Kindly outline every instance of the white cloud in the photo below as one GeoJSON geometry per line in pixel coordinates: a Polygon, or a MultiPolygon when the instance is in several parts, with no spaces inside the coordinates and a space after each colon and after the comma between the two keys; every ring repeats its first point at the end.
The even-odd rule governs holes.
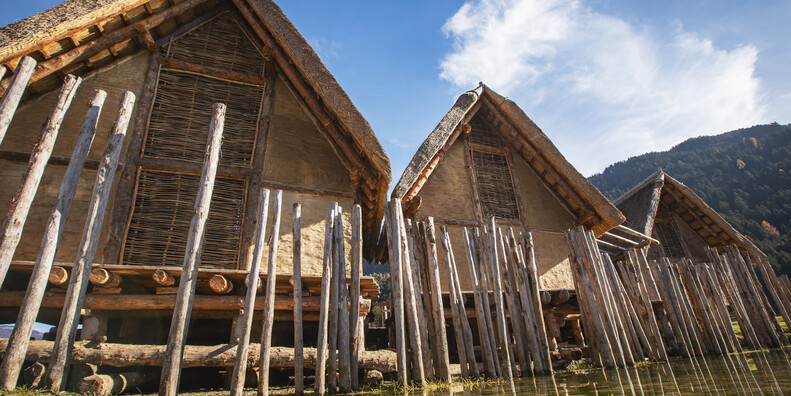
{"type": "Polygon", "coordinates": [[[585,175],[597,172],[610,163],[651,150],[663,150],[692,136],[722,132],[763,122],[767,112],[758,78],[753,75],[759,51],[753,45],[744,45],[728,50],[719,48],[709,39],[684,30],[680,25],[666,35],[646,27],[635,26],[616,17],[595,12],[580,1],[545,0],[476,0],[465,3],[444,25],[443,30],[453,41],[453,49],[441,62],[441,77],[461,89],[471,88],[481,81],[518,103],[543,129],[572,163],[585,175]]]}

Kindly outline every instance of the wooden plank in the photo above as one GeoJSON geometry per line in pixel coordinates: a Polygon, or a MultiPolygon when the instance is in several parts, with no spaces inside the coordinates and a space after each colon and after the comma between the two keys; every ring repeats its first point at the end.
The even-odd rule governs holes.
{"type": "MultiPolygon", "coordinates": [[[[26,87],[36,67],[36,60],[26,55],[18,64],[10,81],[8,87],[0,101],[0,144],[1,144],[15,113],[19,103],[24,93],[26,87]]],[[[5,68],[2,68],[4,73],[5,68]]]]}
{"type": "Polygon", "coordinates": [[[81,242],[72,268],[71,279],[64,301],[56,336],[55,345],[47,374],[50,390],[58,393],[62,388],[62,380],[68,366],[71,346],[75,338],[81,310],[87,289],[89,278],[99,242],[106,212],[121,150],[131,117],[135,98],[133,94],[127,91],[122,98],[101,162],[102,166],[98,169],[81,242]]]}
{"type": "Polygon", "coordinates": [[[181,365],[190,313],[192,306],[197,279],[196,273],[198,268],[205,230],[205,225],[208,215],[218,162],[225,115],[225,105],[217,103],[212,110],[212,117],[205,157],[205,164],[197,194],[193,218],[191,222],[180,284],[168,338],[168,346],[161,376],[159,392],[159,396],[174,396],[178,393],[178,389],[181,365]]]}
{"type": "Polygon", "coordinates": [[[282,199],[282,190],[276,190],[274,200],[274,208],[272,230],[268,255],[267,283],[265,289],[265,299],[263,325],[260,356],[259,378],[257,394],[260,396],[267,396],[269,393],[269,377],[271,346],[272,332],[274,322],[275,300],[275,284],[276,276],[270,276],[276,273],[277,258],[281,215],[282,199]]]}
{"type": "Polygon", "coordinates": [[[254,257],[247,279],[247,288],[241,318],[237,323],[236,333],[239,339],[231,339],[232,343],[237,344],[237,354],[231,379],[230,392],[232,396],[242,396],[247,371],[250,337],[255,306],[256,296],[259,286],[260,278],[259,273],[264,249],[270,190],[262,189],[257,215],[254,257]]]}
{"type": "MultiPolygon", "coordinates": [[[[80,78],[68,75],[58,95],[55,103],[45,123],[38,141],[31,154],[31,158],[29,162],[17,191],[11,201],[8,213],[0,237],[0,288],[2,286],[15,251],[20,241],[22,232],[31,206],[47,163],[53,149],[60,127],[77,89],[81,82],[80,78]]],[[[0,379],[7,379],[8,377],[0,375],[0,379]]]]}

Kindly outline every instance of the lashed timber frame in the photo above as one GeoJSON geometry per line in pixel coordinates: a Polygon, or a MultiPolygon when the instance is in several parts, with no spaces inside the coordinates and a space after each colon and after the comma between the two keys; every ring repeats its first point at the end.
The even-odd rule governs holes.
{"type": "Polygon", "coordinates": [[[471,182],[476,217],[481,221],[483,216],[478,196],[477,185],[472,169],[470,150],[489,151],[496,150],[508,158],[511,179],[514,184],[520,221],[511,224],[521,224],[529,231],[529,225],[525,222],[524,206],[519,193],[518,178],[514,178],[512,148],[522,157],[557,199],[575,218],[577,225],[582,225],[600,235],[622,222],[625,218],[607,199],[568,163],[544,134],[514,103],[482,84],[477,88],[462,95],[453,107],[429,136],[415,155],[395,187],[392,195],[401,199],[405,208],[414,207],[413,200],[418,199],[420,190],[440,161],[457,139],[463,138],[465,146],[466,165],[471,182]],[[504,138],[503,148],[494,148],[470,142],[465,136],[471,131],[470,123],[475,116],[481,117],[504,138]]]}
{"type": "MultiPolygon", "coordinates": [[[[350,198],[363,206],[364,255],[371,258],[383,212],[382,198],[390,183],[389,161],[369,126],[305,40],[271,0],[105,0],[88,3],[70,0],[64,5],[0,29],[0,66],[6,70],[0,84],[0,96],[4,92],[22,56],[29,55],[39,61],[23,102],[59,87],[66,72],[81,76],[102,70],[140,51],[150,52],[149,70],[145,78],[137,109],[127,140],[127,154],[122,159],[115,198],[111,208],[110,233],[102,258],[104,263],[117,263],[122,256],[122,247],[131,212],[139,169],[168,169],[187,174],[199,173],[201,164],[142,155],[160,70],[176,70],[220,80],[267,86],[268,76],[259,75],[194,64],[187,60],[169,58],[166,53],[169,43],[225,12],[231,13],[243,31],[261,53],[271,57],[272,76],[281,80],[292,92],[349,172],[353,192],[335,191],[256,179],[258,165],[247,167],[219,165],[218,177],[250,180],[250,185],[265,186],[312,196],[350,198]]],[[[264,118],[260,117],[255,149],[265,151],[264,118]]],[[[246,253],[241,251],[239,268],[246,267],[246,253]]],[[[245,251],[248,230],[244,229],[243,244],[245,251]]],[[[248,209],[256,197],[246,197],[248,209]]],[[[264,156],[253,155],[255,164],[264,156]]]]}
{"type": "Polygon", "coordinates": [[[644,233],[657,235],[656,230],[656,222],[661,208],[665,208],[669,213],[670,228],[677,234],[682,250],[687,258],[692,259],[689,249],[685,244],[685,238],[678,233],[678,221],[683,221],[710,247],[721,249],[731,245],[737,246],[739,250],[764,257],[763,252],[746,237],[734,228],[712,208],[688,187],[661,170],[654,173],[617,199],[613,202],[627,215],[627,221],[631,227],[639,230],[644,233]],[[649,202],[640,202],[647,197],[651,197],[649,202]]]}

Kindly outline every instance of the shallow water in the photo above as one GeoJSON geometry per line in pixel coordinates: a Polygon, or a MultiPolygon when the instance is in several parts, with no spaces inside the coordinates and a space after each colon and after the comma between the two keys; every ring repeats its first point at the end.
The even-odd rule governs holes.
{"type": "Polygon", "coordinates": [[[517,378],[512,383],[506,382],[470,390],[458,387],[447,393],[460,396],[534,394],[545,395],[585,394],[644,395],[663,394],[674,395],[704,394],[721,395],[744,394],[791,394],[791,349],[779,349],[770,351],[754,352],[724,357],[713,357],[690,359],[676,359],[669,363],[651,363],[638,368],[614,370],[592,370],[582,373],[569,373],[557,374],[552,377],[526,378],[517,378]]]}

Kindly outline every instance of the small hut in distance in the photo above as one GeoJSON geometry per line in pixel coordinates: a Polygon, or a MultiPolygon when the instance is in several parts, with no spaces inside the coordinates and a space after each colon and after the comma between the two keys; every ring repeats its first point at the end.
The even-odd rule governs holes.
{"type": "MultiPolygon", "coordinates": [[[[515,232],[530,231],[533,235],[538,268],[543,288],[574,288],[568,261],[569,251],[563,231],[580,225],[600,235],[623,222],[626,217],[569,163],[541,130],[516,104],[481,83],[477,88],[463,94],[421,145],[394,188],[392,197],[401,199],[406,216],[421,220],[431,216],[437,225],[448,226],[455,257],[463,262],[466,256],[461,227],[477,227],[493,216],[500,225],[514,228],[515,232]]],[[[465,290],[471,290],[472,278],[466,265],[459,265],[460,286],[465,290]]],[[[442,273],[441,280],[445,282],[448,274],[442,273]]]]}
{"type": "Polygon", "coordinates": [[[722,249],[727,246],[734,245],[741,251],[753,254],[764,255],[750,240],[734,228],[690,188],[661,170],[660,169],[614,201],[615,205],[626,215],[626,226],[659,240],[662,244],[649,246],[647,254],[648,260],[657,260],[663,257],[673,260],[685,258],[694,262],[708,262],[707,247],[722,249]]]}

